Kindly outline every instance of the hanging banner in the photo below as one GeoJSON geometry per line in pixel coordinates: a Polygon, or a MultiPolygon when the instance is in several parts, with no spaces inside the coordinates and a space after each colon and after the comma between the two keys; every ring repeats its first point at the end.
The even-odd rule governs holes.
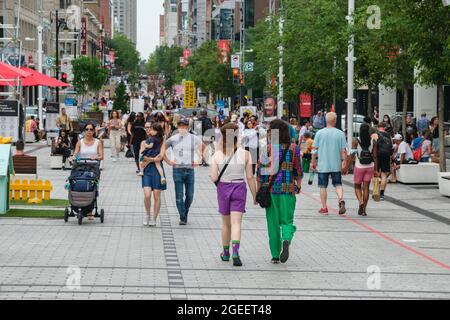
{"type": "Polygon", "coordinates": [[[301,93],[300,96],[300,101],[299,105],[300,117],[303,118],[311,118],[313,115],[313,100],[312,95],[311,95],[307,93],[301,93]]]}
{"type": "Polygon", "coordinates": [[[185,81],[184,86],[184,107],[187,108],[193,108],[196,106],[195,91],[195,85],[194,81],[185,81]]]}
{"type": "Polygon", "coordinates": [[[231,68],[236,69],[240,69],[240,55],[235,54],[231,56],[231,68]]]}
{"type": "Polygon", "coordinates": [[[82,17],[81,22],[82,22],[81,37],[82,41],[81,42],[81,54],[83,55],[87,55],[87,21],[86,17],[82,17]]]}
{"type": "Polygon", "coordinates": [[[230,43],[232,43],[228,40],[219,40],[218,43],[218,54],[219,58],[218,59],[220,64],[228,64],[230,60],[229,58],[230,56],[231,50],[230,43]]]}

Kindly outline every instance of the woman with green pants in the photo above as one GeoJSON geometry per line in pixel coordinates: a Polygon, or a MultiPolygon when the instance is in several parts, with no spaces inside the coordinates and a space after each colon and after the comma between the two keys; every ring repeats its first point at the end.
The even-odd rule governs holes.
{"type": "Polygon", "coordinates": [[[266,216],[268,228],[269,242],[272,259],[272,264],[285,263],[289,257],[289,248],[296,230],[294,223],[294,216],[296,204],[296,195],[300,193],[303,174],[301,163],[300,149],[295,143],[291,143],[291,139],[288,124],[280,120],[275,120],[270,123],[267,151],[262,154],[260,162],[258,166],[258,181],[259,187],[263,184],[273,183],[270,189],[271,197],[271,206],[266,209],[266,216]]]}

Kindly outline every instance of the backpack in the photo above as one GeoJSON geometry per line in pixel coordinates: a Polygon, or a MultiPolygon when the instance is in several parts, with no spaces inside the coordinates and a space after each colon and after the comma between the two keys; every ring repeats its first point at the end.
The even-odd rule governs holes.
{"type": "Polygon", "coordinates": [[[422,151],[423,138],[419,145],[415,148],[413,152],[413,156],[414,160],[420,162],[422,158],[423,152],[422,153],[423,149],[422,151]]]}
{"type": "Polygon", "coordinates": [[[392,155],[393,151],[393,144],[391,138],[386,134],[388,133],[378,131],[378,137],[379,137],[377,142],[378,156],[383,157],[389,157],[392,155]]]}
{"type": "Polygon", "coordinates": [[[371,151],[370,152],[369,148],[363,148],[361,145],[361,142],[358,140],[360,146],[361,146],[362,150],[358,155],[359,161],[362,165],[368,165],[374,162],[374,160],[371,151]]]}

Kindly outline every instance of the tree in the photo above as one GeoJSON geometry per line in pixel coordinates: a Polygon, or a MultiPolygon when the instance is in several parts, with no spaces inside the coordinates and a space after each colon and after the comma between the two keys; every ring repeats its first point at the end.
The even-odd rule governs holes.
{"type": "Polygon", "coordinates": [[[150,57],[150,61],[153,59],[156,66],[156,73],[160,75],[164,78],[164,86],[167,91],[171,91],[173,86],[176,84],[178,72],[181,70],[180,63],[180,58],[183,53],[183,49],[178,47],[161,46],[157,48],[154,54],[154,58],[150,57]]]}
{"type": "Polygon", "coordinates": [[[408,16],[412,21],[414,40],[415,44],[412,49],[412,53],[417,62],[418,80],[421,84],[437,86],[438,94],[438,109],[439,125],[440,147],[440,168],[442,172],[446,171],[445,141],[444,128],[445,107],[444,104],[444,85],[450,82],[450,7],[444,7],[441,0],[434,0],[414,1],[414,2],[403,0],[408,4],[405,10],[408,16]]]}
{"type": "Polygon", "coordinates": [[[116,88],[116,96],[114,102],[113,109],[116,110],[120,110],[122,114],[125,114],[128,110],[127,102],[126,87],[124,83],[120,82],[116,88]]]}
{"type": "Polygon", "coordinates": [[[234,95],[236,89],[233,85],[232,76],[232,72],[230,64],[220,64],[218,61],[218,54],[217,43],[214,41],[204,42],[201,47],[196,50],[191,57],[187,72],[189,75],[189,79],[195,81],[196,86],[209,93],[216,95],[220,95],[228,97],[234,95]]]}
{"type": "Polygon", "coordinates": [[[140,55],[135,46],[126,36],[122,34],[118,34],[110,41],[111,48],[115,50],[116,60],[116,66],[119,71],[130,73],[128,72],[137,72],[139,67],[140,59],[140,55]]]}
{"type": "Polygon", "coordinates": [[[73,85],[76,89],[78,94],[82,96],[83,103],[85,95],[89,92],[95,92],[100,90],[105,82],[107,78],[107,72],[102,66],[100,61],[96,58],[83,56],[79,58],[72,61],[73,71],[74,76],[73,85]]]}

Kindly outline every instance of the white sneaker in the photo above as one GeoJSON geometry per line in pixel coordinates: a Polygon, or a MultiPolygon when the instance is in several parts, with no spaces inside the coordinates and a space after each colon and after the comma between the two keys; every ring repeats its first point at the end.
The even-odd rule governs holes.
{"type": "Polygon", "coordinates": [[[150,218],[149,226],[152,226],[150,227],[155,226],[156,226],[156,223],[153,215],[151,215],[150,218]]]}
{"type": "Polygon", "coordinates": [[[144,226],[148,226],[149,224],[147,219],[147,215],[144,216],[143,224],[144,226]]]}
{"type": "Polygon", "coordinates": [[[112,162],[117,162],[117,160],[118,159],[114,158],[113,157],[112,162]]]}

